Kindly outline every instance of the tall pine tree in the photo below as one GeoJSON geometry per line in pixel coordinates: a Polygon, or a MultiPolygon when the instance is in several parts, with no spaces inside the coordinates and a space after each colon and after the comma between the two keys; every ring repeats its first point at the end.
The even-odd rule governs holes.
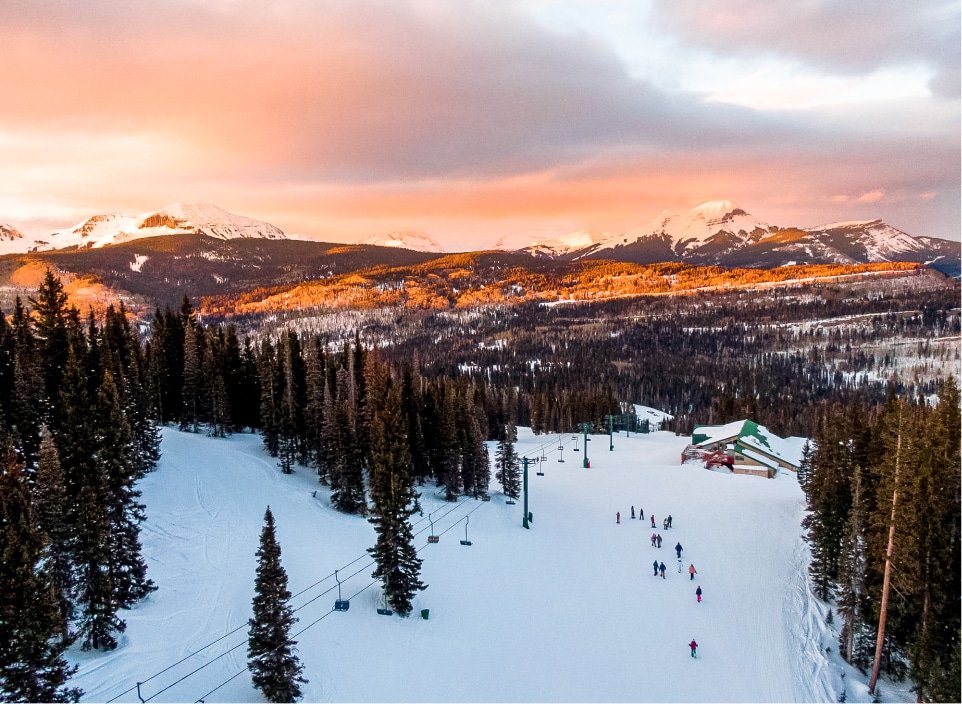
{"type": "Polygon", "coordinates": [[[63,615],[50,571],[51,565],[45,546],[46,534],[40,532],[32,508],[27,478],[12,446],[8,445],[0,462],[0,597],[0,701],[55,702],[77,702],[82,693],[80,689],[66,687],[65,683],[78,668],[68,666],[62,655],[68,644],[61,638],[63,615]]]}
{"type": "Polygon", "coordinates": [[[372,422],[372,439],[371,495],[373,504],[371,521],[377,534],[376,545],[368,550],[377,564],[372,576],[382,580],[386,601],[395,612],[405,616],[412,611],[412,601],[416,592],[427,588],[419,579],[421,563],[413,543],[413,532],[408,518],[419,510],[410,470],[411,462],[407,439],[407,423],[401,409],[401,395],[396,387],[391,387],[372,422]]]}
{"type": "Polygon", "coordinates": [[[270,702],[293,702],[302,695],[300,685],[308,682],[301,676],[303,669],[295,653],[296,641],[292,640],[290,634],[291,627],[297,621],[288,602],[291,597],[287,575],[281,563],[281,548],[276,539],[274,518],[268,505],[257,553],[258,562],[253,603],[253,617],[249,620],[248,655],[248,668],[252,675],[252,682],[270,702]]]}

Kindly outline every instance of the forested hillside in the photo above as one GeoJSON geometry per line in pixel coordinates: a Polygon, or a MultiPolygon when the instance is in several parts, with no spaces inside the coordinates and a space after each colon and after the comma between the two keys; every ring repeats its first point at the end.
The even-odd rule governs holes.
{"type": "MultiPolygon", "coordinates": [[[[84,316],[68,302],[62,283],[48,271],[36,297],[0,316],[0,430],[6,441],[3,547],[19,557],[3,562],[6,642],[25,644],[3,656],[7,698],[76,699],[62,651],[77,638],[88,648],[112,648],[125,625],[118,614],[153,589],[140,550],[138,527],[145,517],[135,484],[158,461],[158,423],[215,436],[256,430],[283,474],[297,465],[312,467],[339,512],[372,516],[383,535],[400,535],[417,504],[413,486],[434,483],[450,502],[464,495],[485,499],[493,473],[509,497],[519,493],[515,427],[530,426],[536,434],[605,428],[608,422],[631,423],[632,403],[652,405],[673,415],[671,429],[687,434],[693,425],[749,417],[779,433],[816,439],[800,477],[810,500],[814,574],[823,598],[837,596],[846,622],[844,654],[862,668],[879,623],[878,592],[886,554],[879,544],[895,520],[905,539],[893,557],[891,625],[883,640],[886,668],[895,676],[903,666],[927,698],[943,691],[958,665],[958,615],[949,599],[960,574],[951,546],[958,544],[958,396],[951,374],[959,365],[958,285],[925,276],[818,281],[775,290],[760,287],[546,306],[538,302],[438,311],[398,307],[298,319],[299,328],[247,326],[199,315],[192,300],[155,312],[140,338],[122,306],[84,316]],[[327,326],[313,330],[303,322],[320,320],[327,326]],[[499,443],[491,458],[485,441],[499,443]]],[[[418,587],[418,564],[381,545],[376,550],[394,608],[404,611],[418,587]]]]}

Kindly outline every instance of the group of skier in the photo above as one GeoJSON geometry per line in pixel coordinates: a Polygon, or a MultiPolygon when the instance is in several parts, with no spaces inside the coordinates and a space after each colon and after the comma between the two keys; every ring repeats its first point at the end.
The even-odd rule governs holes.
{"type": "MultiPolygon", "coordinates": [[[[666,578],[666,564],[656,558],[652,563],[653,571],[653,576],[666,578]]],[[[660,548],[663,541],[662,535],[654,531],[651,536],[651,543],[652,547],[660,548]]],[[[677,541],[675,547],[680,573],[682,570],[682,560],[683,546],[677,541]]],[[[693,638],[689,644],[691,651],[691,657],[697,658],[697,642],[693,638]]],[[[671,528],[672,518],[670,514],[664,519],[662,526],[665,531],[671,528]]],[[[693,564],[689,564],[688,570],[690,581],[694,581],[694,577],[698,573],[693,564]]],[[[703,591],[699,584],[695,589],[696,602],[701,603],[703,591]]],[[[655,528],[656,524],[654,515],[650,515],[651,527],[655,528]]],[[[644,509],[639,509],[638,517],[644,521],[644,509]]],[[[631,518],[636,519],[635,507],[631,505],[631,518]]],[[[620,523],[620,512],[616,512],[616,523],[620,523]]]]}

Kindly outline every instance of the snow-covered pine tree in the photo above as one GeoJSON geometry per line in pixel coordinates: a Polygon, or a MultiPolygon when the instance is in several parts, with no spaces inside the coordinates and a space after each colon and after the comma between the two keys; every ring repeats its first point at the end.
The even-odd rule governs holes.
{"type": "Polygon", "coordinates": [[[504,439],[499,442],[497,447],[495,461],[496,472],[495,477],[501,484],[505,495],[512,498],[518,498],[520,494],[520,488],[521,480],[519,464],[519,459],[513,445],[517,436],[516,426],[508,422],[504,429],[504,439]]]}
{"type": "Polygon", "coordinates": [[[260,538],[253,604],[253,617],[249,620],[248,655],[248,668],[252,675],[252,682],[270,702],[293,702],[302,695],[300,685],[308,682],[302,677],[303,667],[296,655],[295,642],[290,635],[291,626],[297,621],[288,602],[291,596],[288,586],[287,574],[281,563],[281,548],[276,538],[274,518],[268,505],[260,538]]]}
{"type": "Polygon", "coordinates": [[[78,669],[68,665],[62,655],[68,644],[62,639],[63,617],[50,571],[51,562],[45,549],[46,535],[39,530],[32,509],[27,478],[12,446],[8,444],[0,461],[0,555],[4,556],[0,564],[0,701],[57,702],[77,702],[83,693],[81,689],[65,687],[65,683],[78,669]]]}
{"type": "Polygon", "coordinates": [[[371,496],[373,505],[371,521],[377,533],[376,545],[368,550],[377,564],[372,576],[382,580],[386,601],[395,612],[405,616],[412,611],[412,600],[416,592],[427,588],[419,579],[421,563],[413,543],[413,533],[409,519],[417,510],[417,499],[410,470],[411,463],[406,434],[407,421],[402,411],[401,396],[397,387],[392,387],[387,393],[385,400],[372,421],[371,496]]]}

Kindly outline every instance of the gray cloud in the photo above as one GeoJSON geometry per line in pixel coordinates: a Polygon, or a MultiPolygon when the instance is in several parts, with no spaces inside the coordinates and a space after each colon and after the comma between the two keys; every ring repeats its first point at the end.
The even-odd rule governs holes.
{"type": "Polygon", "coordinates": [[[686,37],[694,45],[723,54],[751,54],[761,52],[787,57],[828,71],[849,74],[866,74],[879,68],[905,64],[924,64],[936,72],[930,84],[934,94],[946,98],[958,98],[960,89],[960,3],[952,0],[799,0],[793,2],[759,2],[755,0],[656,0],[657,15],[669,31],[686,37]]]}

